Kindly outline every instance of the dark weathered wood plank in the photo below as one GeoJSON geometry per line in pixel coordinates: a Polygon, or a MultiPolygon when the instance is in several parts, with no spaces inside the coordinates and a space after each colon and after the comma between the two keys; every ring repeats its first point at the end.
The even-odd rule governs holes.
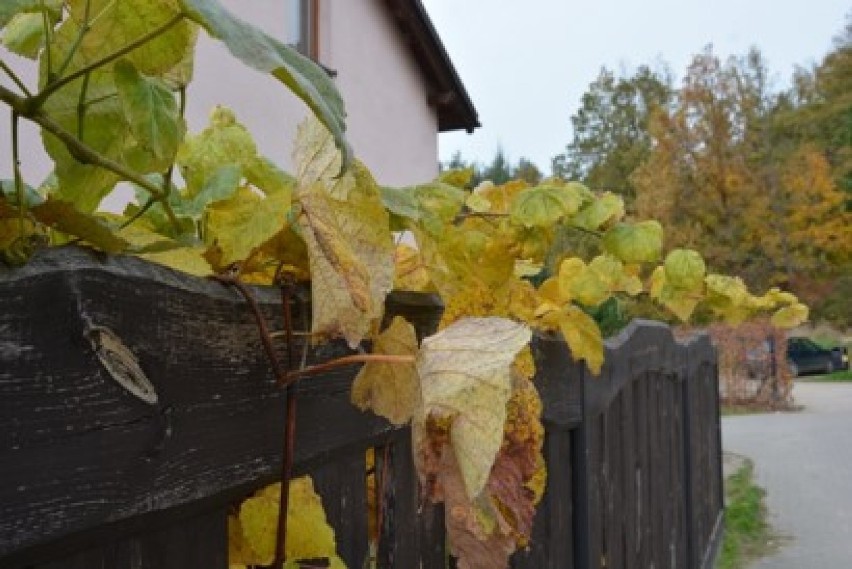
{"type": "Polygon", "coordinates": [[[368,521],[365,449],[357,449],[342,456],[336,456],[335,460],[315,469],[311,473],[317,492],[322,498],[328,520],[335,532],[338,554],[349,567],[362,567],[367,556],[368,548],[368,521]]]}
{"type": "MultiPolygon", "coordinates": [[[[49,569],[105,566],[119,568],[224,567],[224,508],[278,476],[284,419],[283,400],[262,352],[255,325],[243,299],[232,289],[125,257],[102,259],[82,249],[46,252],[22,270],[0,269],[0,498],[0,567],[49,569]],[[110,329],[134,354],[157,394],[156,402],[142,400],[115,381],[98,358],[87,335],[99,327],[110,329]],[[207,548],[187,547],[203,526],[207,548]]],[[[721,469],[715,354],[706,338],[678,345],[667,326],[637,321],[606,344],[607,359],[600,378],[592,379],[558,338],[537,337],[532,347],[539,368],[535,382],[543,398],[549,482],[534,525],[531,549],[514,557],[514,568],[709,567],[721,534],[721,469]]],[[[353,367],[303,382],[298,389],[296,472],[313,474],[338,537],[341,555],[352,566],[360,566],[368,552],[364,450],[371,446],[390,448],[389,481],[384,495],[385,527],[379,553],[382,567],[441,567],[446,560],[442,509],[420,504],[408,433],[351,406],[348,390],[357,368],[353,367]]],[[[441,307],[434,297],[396,293],[387,300],[387,319],[400,312],[413,322],[421,338],[435,330],[441,307]]],[[[282,327],[278,292],[257,289],[261,310],[274,329],[282,327]]],[[[310,363],[349,353],[344,345],[335,343],[306,351],[310,363]]],[[[297,322],[306,327],[310,311],[307,296],[301,292],[294,305],[297,322]]]]}
{"type": "Polygon", "coordinates": [[[156,528],[139,536],[81,552],[59,561],[38,565],[32,569],[104,569],[120,567],[154,569],[185,569],[189,568],[226,569],[228,565],[227,548],[227,511],[223,511],[184,521],[164,529],[156,528]]]}
{"type": "MultiPolygon", "coordinates": [[[[196,511],[219,508],[278,477],[284,419],[283,400],[264,357],[252,315],[238,292],[211,281],[192,278],[131,258],[112,258],[103,262],[84,250],[51,251],[19,271],[0,271],[0,464],[0,560],[25,562],[37,545],[99,527],[109,527],[114,539],[120,539],[144,514],[178,517],[182,506],[196,511]],[[98,359],[85,335],[94,325],[112,330],[135,355],[159,397],[155,405],[140,400],[112,379],[98,359]]],[[[357,368],[353,367],[301,383],[299,390],[297,469],[302,472],[330,460],[351,446],[364,448],[395,430],[382,419],[358,411],[349,402],[349,388],[357,368]]],[[[281,327],[280,300],[276,290],[256,290],[261,307],[272,327],[281,327]]],[[[310,350],[309,363],[349,352],[340,343],[310,350]]],[[[433,302],[415,306],[421,328],[429,327],[425,314],[430,308],[433,327],[439,314],[433,302]]],[[[297,320],[306,320],[307,302],[296,306],[297,320]]],[[[397,311],[406,303],[396,299],[397,311]]]]}

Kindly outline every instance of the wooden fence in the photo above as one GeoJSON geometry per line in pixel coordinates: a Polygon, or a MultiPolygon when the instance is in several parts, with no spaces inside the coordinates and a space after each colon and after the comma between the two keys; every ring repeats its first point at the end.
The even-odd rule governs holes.
{"type": "MultiPolygon", "coordinates": [[[[251,315],[238,293],[217,283],[186,277],[132,258],[100,259],[82,249],[42,252],[29,266],[13,271],[0,268],[0,567],[20,569],[223,569],[227,567],[226,515],[231,505],[277,478],[284,417],[282,395],[275,386],[251,315]],[[115,381],[95,352],[94,333],[108,329],[133,351],[152,386],[115,381]]],[[[639,321],[607,343],[607,360],[600,378],[591,378],[557,339],[537,338],[533,347],[539,370],[535,382],[545,401],[547,488],[535,520],[532,545],[512,559],[514,568],[711,569],[721,535],[722,490],[716,356],[706,336],[680,345],[664,325],[639,321]]],[[[442,508],[420,505],[408,432],[351,406],[348,392],[356,369],[346,369],[300,383],[296,461],[298,471],[312,475],[336,534],[340,554],[350,568],[362,568],[368,544],[365,450],[375,448],[389,458],[378,566],[384,568],[438,568],[447,565],[442,508]]],[[[387,312],[406,315],[421,336],[433,332],[440,314],[439,302],[429,295],[393,294],[387,312]]],[[[280,304],[276,291],[260,290],[256,293],[268,322],[280,324],[280,304]]],[[[319,361],[346,351],[340,344],[310,350],[309,359],[319,361]]],[[[306,301],[296,319],[305,325],[306,301]]]]}

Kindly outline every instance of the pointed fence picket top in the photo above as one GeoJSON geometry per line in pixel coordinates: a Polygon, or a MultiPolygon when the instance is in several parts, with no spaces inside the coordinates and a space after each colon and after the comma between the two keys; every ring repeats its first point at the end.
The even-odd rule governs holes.
{"type": "MultiPolygon", "coordinates": [[[[130,257],[102,257],[80,248],[43,251],[23,269],[0,269],[0,568],[29,569],[179,569],[226,569],[228,507],[275,478],[280,468],[284,405],[260,346],[253,318],[240,294],[215,282],[194,278],[130,257]]],[[[539,372],[534,380],[543,397],[548,483],[536,516],[531,546],[511,559],[514,569],[631,568],[711,569],[721,536],[722,486],[716,355],[706,336],[679,344],[665,325],[638,320],[606,344],[606,363],[598,379],[573,360],[560,338],[537,337],[532,345],[539,372]]],[[[312,475],[336,534],[340,554],[349,567],[361,568],[368,551],[366,451],[371,448],[388,461],[378,565],[383,568],[444,568],[446,550],[442,508],[421,504],[411,456],[410,433],[351,406],[348,389],[357,370],[353,366],[299,384],[296,470],[312,475]]],[[[422,337],[435,331],[441,312],[440,300],[431,295],[395,293],[388,299],[388,313],[405,315],[422,337]]],[[[262,313],[273,326],[281,326],[280,296],[273,290],[255,289],[262,313]]],[[[309,361],[322,361],[345,352],[345,346],[336,343],[307,350],[309,361]]],[[[305,295],[294,306],[297,324],[305,326],[310,308],[305,295]]]]}

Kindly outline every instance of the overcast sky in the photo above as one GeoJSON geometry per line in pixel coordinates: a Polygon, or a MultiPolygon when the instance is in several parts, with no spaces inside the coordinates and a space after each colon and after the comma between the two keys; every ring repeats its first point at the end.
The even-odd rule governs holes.
{"type": "Polygon", "coordinates": [[[744,55],[752,45],[761,49],[779,86],[786,85],[795,64],[808,65],[818,62],[831,48],[831,39],[841,31],[852,5],[849,0],[600,0],[589,2],[558,0],[422,0],[425,5],[477,109],[483,127],[470,136],[462,132],[440,135],[440,156],[444,162],[458,149],[468,161],[489,162],[500,145],[513,162],[524,155],[549,173],[551,158],[562,151],[571,138],[570,116],[577,110],[581,96],[602,67],[631,70],[639,65],[661,59],[669,64],[679,80],[692,55],[711,42],[717,56],[744,55]]]}

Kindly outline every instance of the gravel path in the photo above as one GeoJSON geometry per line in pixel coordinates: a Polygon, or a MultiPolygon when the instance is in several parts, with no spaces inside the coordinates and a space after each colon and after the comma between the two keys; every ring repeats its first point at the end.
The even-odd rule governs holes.
{"type": "Polygon", "coordinates": [[[852,383],[799,383],[794,387],[794,398],[805,409],[797,413],[780,413],[724,417],[722,423],[724,450],[750,457],[755,463],[756,483],[766,489],[770,521],[778,533],[792,538],[790,542],[773,555],[755,563],[751,569],[783,569],[852,568],[852,383]]]}

